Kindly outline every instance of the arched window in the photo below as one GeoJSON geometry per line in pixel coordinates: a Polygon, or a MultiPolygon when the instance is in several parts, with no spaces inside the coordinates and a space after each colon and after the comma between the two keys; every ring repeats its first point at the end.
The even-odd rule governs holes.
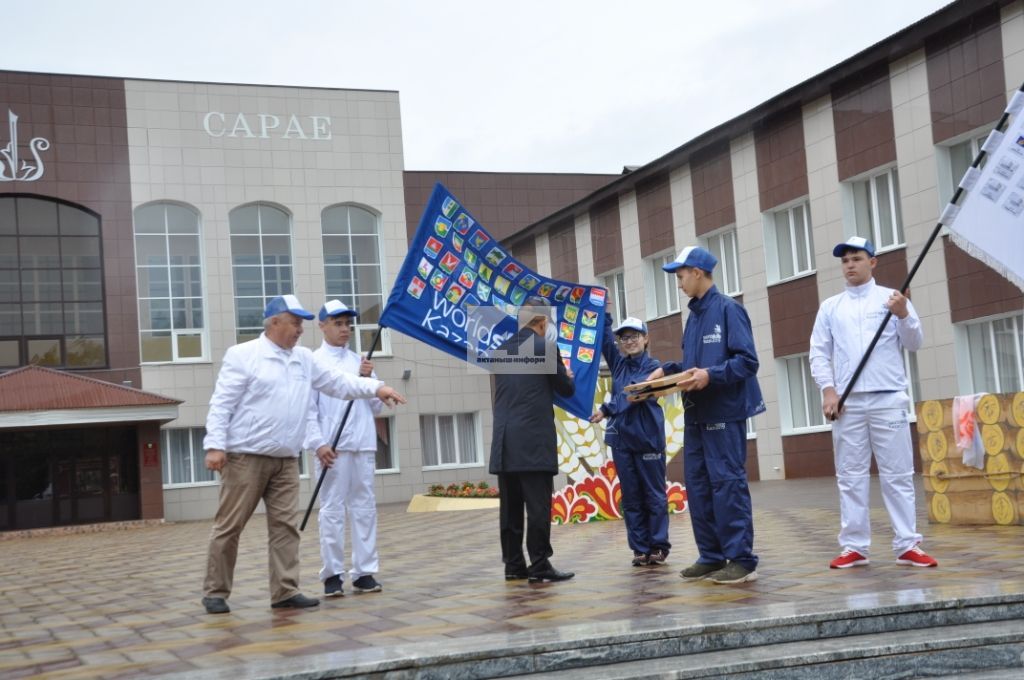
{"type": "Polygon", "coordinates": [[[234,209],[229,216],[236,319],[236,342],[243,342],[257,337],[263,330],[263,310],[268,300],[276,296],[293,293],[293,273],[290,232],[291,226],[289,215],[280,208],[264,203],[254,203],[234,209]]]}
{"type": "MultiPolygon", "coordinates": [[[[381,278],[382,264],[378,217],[366,209],[351,205],[340,205],[326,208],[322,214],[323,248],[327,299],[338,299],[348,306],[358,308],[359,314],[350,347],[353,351],[362,352],[369,351],[384,305],[383,287],[381,278]]],[[[381,351],[386,354],[391,351],[385,334],[381,351]]]]}
{"type": "Polygon", "coordinates": [[[24,196],[2,196],[0,200],[0,367],[14,367],[29,364],[68,368],[107,367],[100,220],[95,214],[72,205],[45,198],[24,196]]]}
{"type": "Polygon", "coordinates": [[[206,325],[204,312],[199,213],[192,208],[172,203],[160,202],[139,207],[135,212],[135,236],[140,335],[140,354],[142,363],[203,360],[207,357],[206,325]]]}

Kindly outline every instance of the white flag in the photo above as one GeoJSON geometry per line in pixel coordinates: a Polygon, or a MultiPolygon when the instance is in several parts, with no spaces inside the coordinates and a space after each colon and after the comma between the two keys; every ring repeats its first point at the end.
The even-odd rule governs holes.
{"type": "Polygon", "coordinates": [[[993,132],[982,147],[989,155],[983,170],[969,169],[960,184],[966,191],[966,197],[962,198],[959,206],[949,206],[940,220],[949,227],[953,241],[960,247],[1024,290],[1024,114],[1018,109],[1005,133],[993,132]]]}

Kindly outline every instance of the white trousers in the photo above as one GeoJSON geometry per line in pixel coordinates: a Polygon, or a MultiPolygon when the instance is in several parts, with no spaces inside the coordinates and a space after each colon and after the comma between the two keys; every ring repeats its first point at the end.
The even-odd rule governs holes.
{"type": "Polygon", "coordinates": [[[915,491],[912,443],[907,414],[909,399],[904,391],[887,393],[851,393],[844,405],[844,412],[832,425],[836,472],[840,501],[841,527],[837,539],[842,548],[855,550],[864,555],[869,555],[871,539],[869,509],[871,456],[873,452],[878,469],[882,496],[890,518],[894,535],[892,546],[897,556],[921,542],[922,537],[916,530],[915,491]]]}
{"type": "MultiPolygon", "coordinates": [[[[345,581],[345,527],[347,518],[351,536],[351,568],[348,573],[352,582],[365,574],[376,574],[379,568],[376,536],[377,526],[377,514],[374,488],[375,452],[351,452],[341,451],[327,473],[320,491],[319,528],[320,547],[323,565],[319,573],[321,582],[334,575],[340,575],[345,581]]],[[[319,478],[321,467],[318,459],[314,457],[315,475],[319,478]]]]}

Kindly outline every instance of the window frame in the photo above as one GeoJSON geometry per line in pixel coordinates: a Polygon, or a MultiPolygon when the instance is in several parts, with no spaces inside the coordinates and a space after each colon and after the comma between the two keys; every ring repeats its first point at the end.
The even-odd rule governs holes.
{"type": "Polygon", "coordinates": [[[662,267],[675,259],[676,255],[674,250],[667,250],[644,259],[643,263],[645,298],[645,320],[650,321],[680,313],[683,306],[675,276],[664,271],[662,267]],[[663,312],[658,307],[657,286],[668,287],[663,289],[667,305],[667,311],[663,312]],[[671,300],[675,300],[675,309],[672,309],[671,300]]]}
{"type": "Polygon", "coordinates": [[[603,274],[596,277],[600,285],[608,291],[608,298],[612,303],[611,313],[616,322],[620,322],[624,319],[629,316],[628,306],[628,298],[625,286],[624,273],[624,269],[616,269],[603,274]]]}
{"type": "Polygon", "coordinates": [[[141,365],[195,364],[210,363],[210,339],[209,306],[207,292],[206,262],[202,215],[196,207],[183,202],[158,200],[145,203],[138,206],[133,210],[133,246],[136,252],[135,263],[137,294],[139,333],[139,356],[141,365]],[[149,265],[141,265],[138,261],[138,245],[135,239],[140,235],[135,229],[137,211],[154,206],[164,207],[166,253],[169,261],[166,266],[169,287],[167,299],[170,303],[171,329],[165,332],[170,333],[172,359],[166,360],[146,361],[143,357],[142,334],[163,332],[162,329],[142,329],[142,305],[144,300],[165,299],[161,297],[143,296],[141,283],[139,279],[140,269],[159,269],[160,267],[149,265]],[[170,251],[169,243],[171,236],[193,236],[186,233],[171,233],[166,208],[168,206],[185,209],[195,215],[197,231],[194,235],[197,241],[200,296],[204,324],[199,329],[189,328],[173,329],[174,299],[192,299],[197,296],[175,298],[172,294],[170,251]],[[178,338],[198,335],[202,344],[200,357],[179,357],[178,338]]]}
{"type": "Polygon", "coordinates": [[[395,432],[395,425],[396,417],[393,415],[377,416],[375,420],[382,420],[386,422],[389,438],[388,445],[390,449],[392,466],[387,468],[375,468],[375,475],[384,475],[397,474],[401,472],[400,459],[396,445],[395,432]]]}
{"type": "MultiPolygon", "coordinates": [[[[380,308],[382,314],[388,299],[387,283],[389,279],[387,274],[382,225],[382,216],[380,212],[362,204],[351,202],[343,202],[326,206],[320,213],[321,251],[324,257],[323,267],[324,279],[324,287],[326,299],[339,299],[347,306],[362,310],[362,306],[350,296],[334,293],[328,289],[327,237],[339,237],[345,234],[327,234],[324,229],[325,217],[329,211],[345,208],[361,210],[369,214],[374,219],[378,262],[372,264],[377,268],[380,291],[380,308]]],[[[350,348],[358,353],[365,353],[369,351],[369,347],[363,347],[361,332],[369,331],[375,333],[380,323],[360,323],[357,316],[353,329],[352,337],[355,342],[350,341],[350,348]]],[[[380,335],[380,349],[374,352],[377,357],[393,357],[390,329],[383,328],[380,335]]],[[[353,234],[351,230],[351,216],[349,212],[347,219],[349,230],[347,234],[350,239],[353,234]]],[[[351,261],[346,265],[351,268],[361,264],[351,261]]]]}
{"type": "MultiPolygon", "coordinates": [[[[261,299],[260,309],[264,308],[269,300],[279,295],[294,294],[295,284],[294,214],[282,205],[268,201],[254,201],[238,205],[228,212],[228,227],[229,259],[231,270],[231,292],[234,315],[233,323],[236,343],[244,342],[239,324],[239,307],[238,303],[240,299],[261,299]],[[232,241],[234,236],[255,236],[259,238],[259,255],[260,263],[256,265],[237,264],[235,260],[236,255],[232,241]],[[288,244],[288,264],[268,265],[264,260],[264,240],[266,236],[286,237],[288,244]],[[262,296],[238,295],[237,289],[238,283],[237,274],[238,268],[259,270],[262,296]],[[291,272],[287,291],[283,290],[268,296],[266,271],[268,266],[282,267],[287,266],[291,272]],[[232,216],[240,210],[255,206],[257,213],[257,229],[255,233],[234,233],[232,216]],[[260,209],[263,205],[285,214],[287,226],[287,233],[263,232],[263,218],[260,209]]],[[[256,338],[263,332],[262,322],[258,327],[244,327],[258,330],[256,338]]]]}
{"type": "MultiPolygon", "coordinates": [[[[992,123],[975,129],[944,141],[936,145],[936,169],[938,177],[937,188],[940,215],[951,199],[957,188],[963,176],[954,177],[952,154],[955,147],[968,143],[971,153],[970,164],[974,161],[982,145],[998,122],[993,119],[992,123]]],[[[944,224],[942,233],[948,233],[948,229],[944,224]]],[[[985,167],[983,162],[980,167],[985,167]]]]}
{"type": "Polygon", "coordinates": [[[197,430],[202,430],[205,437],[205,427],[181,427],[177,428],[160,428],[161,469],[162,481],[162,489],[168,490],[217,486],[220,482],[215,474],[211,480],[195,481],[195,456],[201,456],[205,461],[205,451],[200,448],[198,455],[194,449],[196,440],[192,433],[197,430]],[[170,434],[171,430],[187,430],[189,434],[189,476],[191,481],[185,482],[170,482],[164,475],[165,470],[171,470],[170,463],[170,434]]]}
{"type": "Polygon", "coordinates": [[[13,225],[13,231],[0,233],[0,237],[14,239],[15,245],[13,267],[3,267],[2,271],[13,272],[17,291],[17,301],[1,303],[17,310],[19,330],[17,334],[0,335],[0,341],[15,344],[17,353],[17,365],[4,366],[0,369],[30,365],[29,343],[34,340],[58,340],[61,361],[55,364],[37,364],[43,366],[65,370],[102,370],[110,367],[109,329],[107,321],[106,271],[103,237],[103,220],[101,215],[83,206],[67,201],[47,196],[23,193],[11,193],[0,196],[1,201],[11,201],[13,225]],[[20,230],[19,201],[33,201],[54,206],[54,233],[35,233],[20,230]],[[22,238],[54,238],[58,249],[55,264],[42,266],[27,266],[22,259],[22,238]],[[103,354],[100,365],[76,365],[69,362],[68,345],[76,338],[101,338],[103,354]],[[55,288],[59,293],[56,299],[25,299],[25,275],[31,272],[57,272],[55,288]],[[27,307],[40,305],[57,306],[60,319],[60,330],[30,333],[25,318],[27,307]],[[98,305],[99,322],[102,328],[99,332],[69,331],[67,321],[71,305],[98,305]],[[98,273],[98,298],[67,297],[66,291],[69,273],[89,271],[98,273]],[[65,263],[65,247],[77,242],[87,239],[95,241],[97,267],[84,266],[79,262],[65,263]],[[95,222],[95,234],[82,234],[69,227],[68,233],[64,233],[62,215],[70,211],[81,213],[95,222]]]}
{"type": "Polygon", "coordinates": [[[814,255],[813,232],[813,220],[811,216],[809,198],[805,196],[762,213],[762,224],[764,236],[764,247],[767,285],[770,286],[802,278],[816,274],[816,263],[814,255]],[[781,276],[780,263],[778,255],[779,247],[777,236],[776,216],[781,213],[787,213],[789,217],[790,241],[794,272],[786,276],[781,276]],[[797,249],[794,214],[798,207],[803,208],[806,249],[805,254],[809,268],[805,270],[797,270],[799,259],[797,249]]]}
{"type": "Polygon", "coordinates": [[[895,163],[877,168],[845,181],[841,182],[841,194],[843,206],[843,227],[845,237],[860,236],[872,242],[878,254],[895,250],[906,248],[906,234],[903,222],[901,199],[899,192],[899,182],[898,167],[895,163]],[[879,218],[881,211],[876,180],[885,177],[890,200],[888,211],[893,230],[894,243],[883,243],[881,232],[882,227],[879,218]],[[869,211],[867,222],[862,225],[857,205],[857,192],[860,185],[864,185],[867,195],[869,211]],[[866,233],[862,226],[871,233],[866,233]]]}
{"type": "MultiPolygon", "coordinates": [[[[419,413],[422,470],[426,471],[433,470],[442,470],[476,468],[484,466],[486,457],[483,448],[480,415],[478,411],[463,412],[419,413]],[[426,449],[423,445],[424,432],[422,425],[422,418],[435,418],[435,443],[436,449],[440,454],[441,444],[439,436],[440,429],[436,425],[438,417],[456,417],[460,415],[471,415],[473,422],[473,440],[480,458],[477,462],[469,463],[464,462],[427,464],[424,456],[426,449]]],[[[456,445],[458,445],[458,439],[456,435],[456,445]]]]}
{"type": "Polygon", "coordinates": [[[990,360],[996,385],[992,393],[1001,393],[1021,391],[1024,387],[1024,312],[1011,312],[974,319],[954,325],[954,349],[958,364],[966,369],[957,373],[960,394],[971,394],[990,391],[977,384],[974,375],[974,367],[971,360],[974,353],[970,343],[969,328],[973,326],[987,326],[985,356],[990,360]],[[994,322],[1012,319],[1020,334],[1020,339],[1014,346],[1017,365],[1017,379],[1019,383],[1019,389],[1006,389],[1001,383],[998,359],[998,352],[994,351],[995,335],[994,322]]]}
{"type": "MultiPolygon", "coordinates": [[[[831,425],[824,419],[824,415],[820,407],[822,396],[810,373],[809,352],[805,352],[776,358],[776,373],[778,380],[780,424],[781,436],[797,435],[831,431],[831,425]],[[819,407],[814,414],[813,424],[798,427],[793,424],[793,401],[790,389],[789,361],[802,358],[801,369],[801,385],[809,389],[813,388],[813,393],[817,395],[817,400],[819,407]]],[[[804,401],[805,414],[808,423],[812,423],[811,394],[804,394],[804,401]]]]}
{"type": "Polygon", "coordinates": [[[734,223],[698,238],[701,245],[714,254],[719,262],[714,275],[715,282],[722,293],[731,297],[742,295],[743,291],[742,273],[739,264],[739,248],[737,228],[734,223]],[[727,237],[731,237],[732,245],[732,263],[726,255],[725,242],[727,237]],[[734,272],[736,287],[732,289],[729,284],[729,278],[734,272]],[[717,251],[711,243],[716,240],[720,241],[717,251]]]}

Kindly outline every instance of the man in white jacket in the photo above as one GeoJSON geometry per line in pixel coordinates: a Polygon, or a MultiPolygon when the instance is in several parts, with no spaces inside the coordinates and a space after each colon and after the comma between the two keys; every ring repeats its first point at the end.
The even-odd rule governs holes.
{"type": "Polygon", "coordinates": [[[924,341],[920,320],[910,301],[898,291],[877,285],[872,274],[877,262],[873,245],[864,238],[854,236],[834,247],[833,255],[841,259],[846,290],[822,302],[811,335],[809,361],[813,378],[821,390],[824,417],[831,422],[840,505],[841,526],[838,538],[842,551],[829,565],[838,569],[867,565],[871,538],[869,514],[870,461],[873,451],[878,468],[882,494],[894,531],[893,547],[897,563],[921,567],[935,567],[938,563],[918,546],[923,537],[916,530],[913,454],[908,417],[909,401],[902,349],[917,351],[924,341]],[[888,310],[893,314],[840,412],[837,403],[888,310]]]}
{"type": "MultiPolygon", "coordinates": [[[[377,520],[374,482],[377,441],[375,418],[382,411],[383,403],[378,399],[354,400],[336,448],[330,446],[349,402],[320,393],[314,396],[309,415],[305,448],[316,451],[315,471],[318,478],[323,468],[328,468],[321,491],[318,519],[322,566],[320,575],[326,597],[343,596],[345,529],[347,516],[351,537],[351,568],[349,573],[353,590],[357,593],[380,592],[381,586],[373,576],[380,570],[376,541],[377,520]]],[[[314,353],[315,360],[321,365],[363,377],[374,377],[372,363],[347,347],[353,331],[352,325],[358,313],[335,299],[325,302],[319,313],[319,325],[325,341],[314,353]]]]}
{"type": "Polygon", "coordinates": [[[220,472],[221,484],[218,508],[210,538],[202,602],[208,614],[227,614],[240,533],[262,499],[266,508],[271,599],[272,608],[302,608],[316,606],[319,601],[299,593],[299,469],[298,460],[306,432],[309,411],[314,391],[326,392],[340,398],[363,399],[375,397],[390,405],[406,402],[402,395],[378,380],[358,377],[315,361],[311,350],[296,345],[303,331],[303,319],[314,319],[293,294],[271,298],[264,311],[264,333],[254,340],[232,346],[226,351],[211,400],[204,442],[206,468],[220,472]]]}

